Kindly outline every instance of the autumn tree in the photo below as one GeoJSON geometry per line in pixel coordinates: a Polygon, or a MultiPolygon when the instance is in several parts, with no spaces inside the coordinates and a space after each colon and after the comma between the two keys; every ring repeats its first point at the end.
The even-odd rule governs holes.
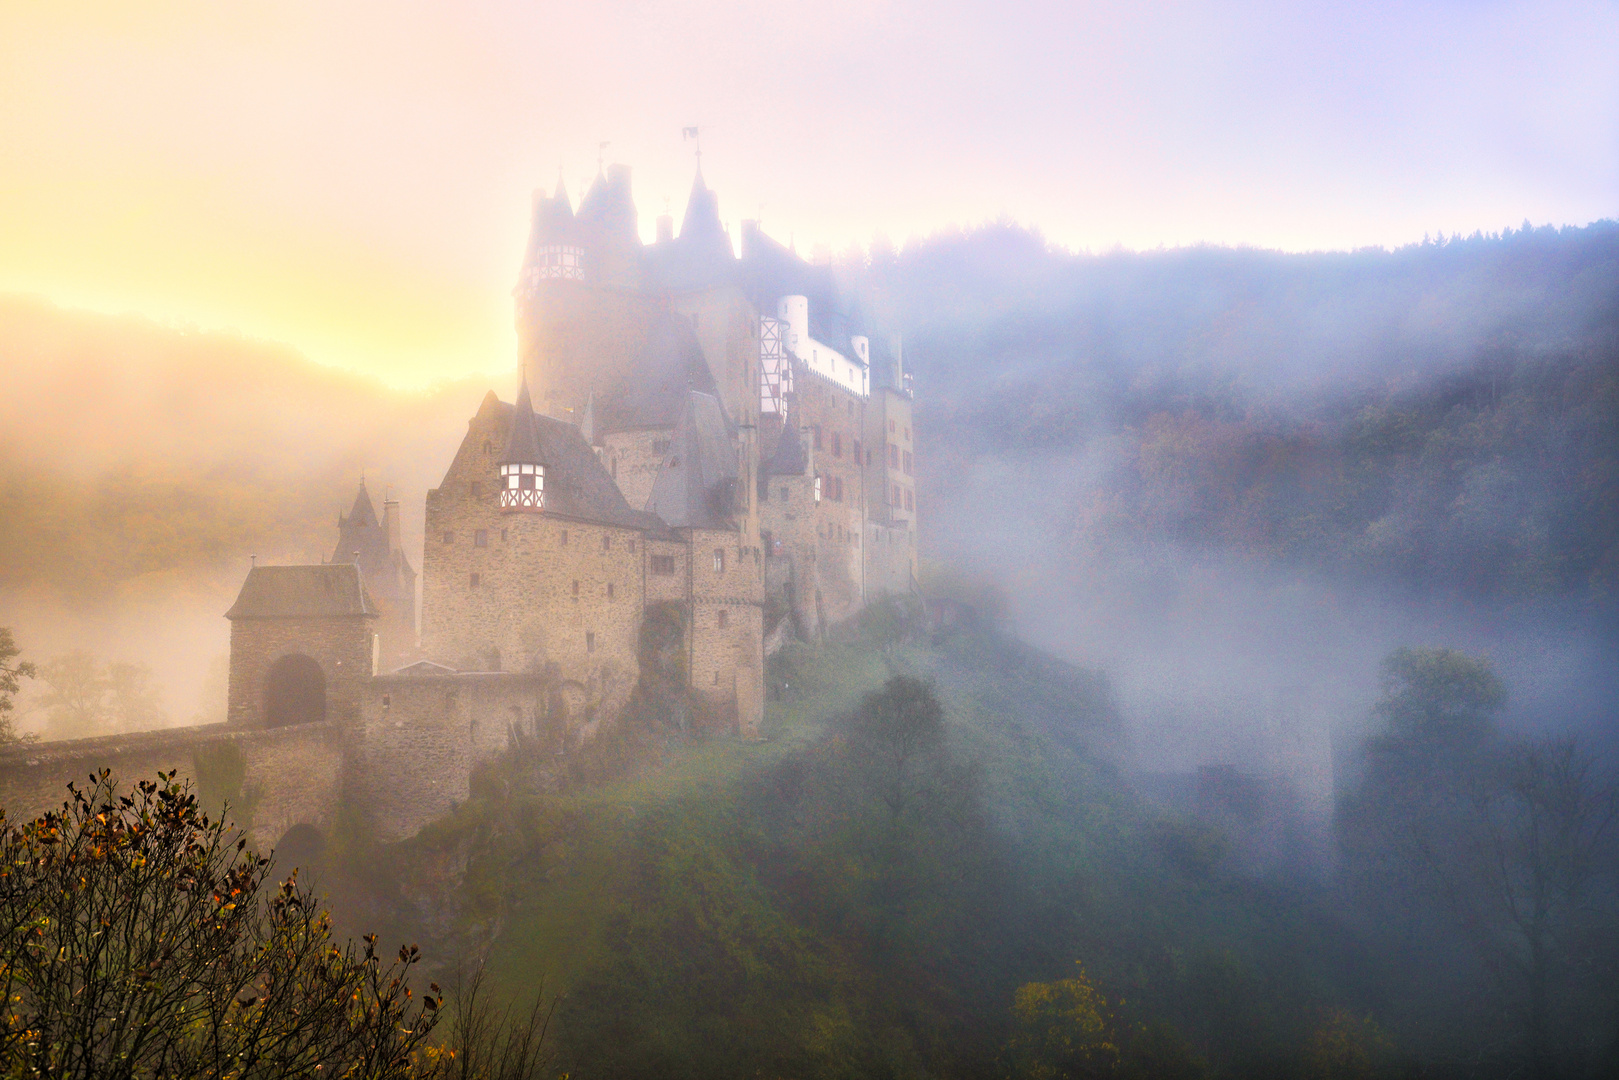
{"type": "Polygon", "coordinates": [[[252,854],[230,829],[200,812],[195,795],[170,773],[121,795],[104,771],[86,791],[70,786],[68,802],[33,822],[0,821],[0,1075],[98,1078],[342,1076],[384,1078],[413,1076],[440,1003],[436,992],[414,997],[405,977],[420,955],[412,946],[390,960],[376,952],[374,935],[361,945],[333,943],[327,916],[311,893],[293,878],[272,886],[269,860],[252,854]]]}

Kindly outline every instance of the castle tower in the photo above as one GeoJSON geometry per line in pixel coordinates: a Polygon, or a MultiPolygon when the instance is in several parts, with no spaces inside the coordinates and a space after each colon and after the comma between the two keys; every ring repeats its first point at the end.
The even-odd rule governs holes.
{"type": "Polygon", "coordinates": [[[350,514],[338,516],[339,537],[330,564],[355,564],[377,609],[376,631],[380,640],[379,660],[382,670],[391,670],[416,658],[416,573],[403,548],[400,532],[400,507],[396,500],[385,501],[380,521],[377,516],[363,477],[350,514]]]}

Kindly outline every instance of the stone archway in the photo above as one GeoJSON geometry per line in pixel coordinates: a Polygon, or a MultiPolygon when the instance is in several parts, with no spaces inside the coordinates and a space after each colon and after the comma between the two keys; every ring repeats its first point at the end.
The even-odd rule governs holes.
{"type": "Polygon", "coordinates": [[[304,878],[320,867],[326,844],[324,835],[312,825],[303,823],[291,826],[274,847],[274,864],[277,880],[289,877],[295,869],[301,871],[304,878]]]}
{"type": "Polygon", "coordinates": [[[327,716],[326,678],[318,662],[304,654],[290,654],[281,657],[272,664],[266,676],[263,712],[265,727],[324,722],[327,716]]]}

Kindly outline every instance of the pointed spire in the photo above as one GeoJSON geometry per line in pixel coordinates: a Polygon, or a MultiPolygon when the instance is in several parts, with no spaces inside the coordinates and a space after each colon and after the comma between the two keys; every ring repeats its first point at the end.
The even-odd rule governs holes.
{"type": "Polygon", "coordinates": [[[512,421],[505,449],[499,464],[541,464],[541,458],[536,419],[528,386],[525,376],[513,412],[512,421]]]}
{"type": "Polygon", "coordinates": [[[705,239],[724,235],[724,230],[719,216],[717,195],[707,187],[699,162],[682,224],[680,235],[682,239],[705,239]]]}
{"type": "Polygon", "coordinates": [[[355,502],[345,522],[351,526],[374,527],[379,523],[362,474],[355,502]]]}

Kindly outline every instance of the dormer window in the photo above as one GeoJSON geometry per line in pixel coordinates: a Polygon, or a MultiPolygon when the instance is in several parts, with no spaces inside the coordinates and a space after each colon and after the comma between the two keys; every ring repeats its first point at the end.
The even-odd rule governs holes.
{"type": "Polygon", "coordinates": [[[544,509],[544,465],[528,463],[506,463],[499,467],[501,479],[501,507],[513,509],[544,509]]]}

